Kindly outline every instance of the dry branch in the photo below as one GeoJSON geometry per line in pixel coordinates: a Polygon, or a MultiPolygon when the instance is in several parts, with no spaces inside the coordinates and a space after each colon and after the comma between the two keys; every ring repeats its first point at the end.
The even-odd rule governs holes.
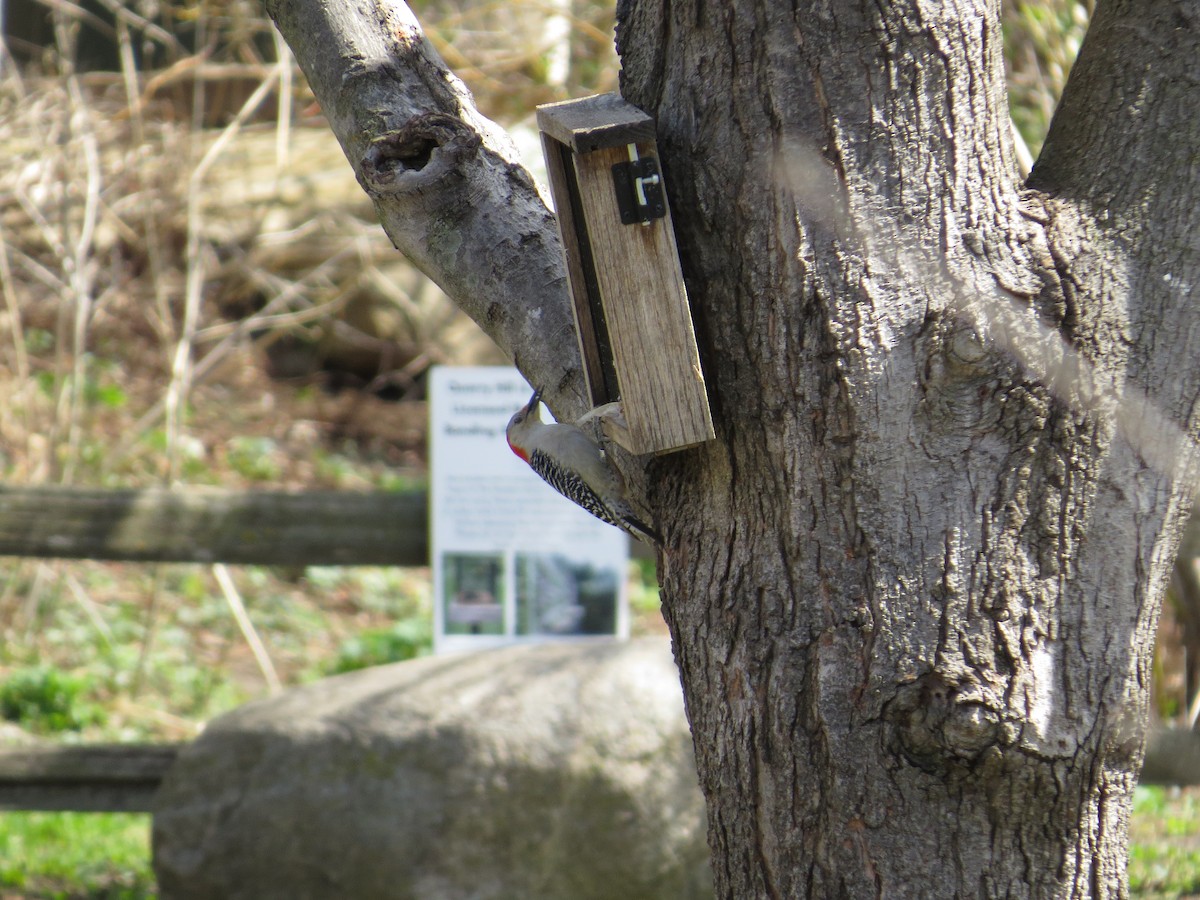
{"type": "Polygon", "coordinates": [[[476,111],[471,96],[424,37],[415,18],[404,4],[385,0],[314,2],[310,0],[272,0],[266,7],[303,67],[310,85],[393,243],[483,328],[562,412],[577,414],[585,409],[584,392],[564,275],[560,245],[553,218],[506,134],[476,111]]]}

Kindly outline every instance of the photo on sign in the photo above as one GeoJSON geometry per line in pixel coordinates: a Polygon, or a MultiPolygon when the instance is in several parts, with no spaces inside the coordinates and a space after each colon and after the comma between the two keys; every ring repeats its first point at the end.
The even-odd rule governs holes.
{"type": "Polygon", "coordinates": [[[617,570],[571,559],[561,554],[518,553],[515,557],[516,610],[517,614],[516,633],[522,635],[596,635],[616,633],[618,628],[618,608],[621,586],[617,570]]]}
{"type": "Polygon", "coordinates": [[[445,633],[457,635],[501,635],[505,633],[504,598],[504,560],[502,555],[449,553],[442,556],[444,617],[445,633]]]}

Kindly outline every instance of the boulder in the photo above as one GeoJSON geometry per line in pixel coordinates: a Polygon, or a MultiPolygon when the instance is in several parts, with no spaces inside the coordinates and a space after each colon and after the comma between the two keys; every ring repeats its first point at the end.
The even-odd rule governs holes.
{"type": "Polygon", "coordinates": [[[625,900],[712,897],[703,810],[677,673],[665,642],[647,641],[527,645],[471,654],[429,658],[348,673],[244,706],[213,721],[172,767],[156,797],[153,830],[154,866],[164,900],[419,898],[423,900],[625,900]]]}

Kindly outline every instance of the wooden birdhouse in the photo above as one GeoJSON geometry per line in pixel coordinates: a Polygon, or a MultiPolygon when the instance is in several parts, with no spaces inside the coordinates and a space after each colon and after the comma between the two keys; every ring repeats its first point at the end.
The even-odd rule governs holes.
{"type": "Polygon", "coordinates": [[[538,121],[563,245],[585,375],[593,408],[619,400],[624,421],[602,418],[602,425],[611,438],[632,452],[664,454],[713,439],[714,431],[656,146],[654,119],[614,93],[539,106],[538,121]]]}

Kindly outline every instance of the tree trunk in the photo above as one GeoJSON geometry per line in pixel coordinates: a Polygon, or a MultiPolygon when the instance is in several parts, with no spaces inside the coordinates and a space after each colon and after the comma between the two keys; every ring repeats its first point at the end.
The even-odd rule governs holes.
{"type": "MultiPolygon", "coordinates": [[[[899,0],[895,3],[623,0],[617,6],[624,96],[657,116],[663,166],[719,435],[713,443],[641,464],[618,453],[632,484],[649,484],[647,499],[665,536],[659,571],[708,806],[715,878],[719,897],[1125,897],[1126,820],[1141,758],[1154,618],[1194,487],[1200,305],[1187,303],[1200,277],[1200,1],[1103,0],[1029,185],[1020,186],[1012,158],[997,0],[899,0]]],[[[556,240],[532,186],[395,0],[268,0],[389,234],[512,354],[562,418],[580,413],[583,397],[556,240]]]]}
{"type": "Polygon", "coordinates": [[[1193,427],[1197,311],[1186,303],[1200,272],[1197,3],[1103,3],[1029,190],[1019,185],[1009,140],[997,3],[856,4],[637,0],[617,7],[624,96],[654,114],[719,434],[707,447],[653,462],[649,482],[666,539],[662,583],[709,812],[718,897],[1124,897],[1127,817],[1141,757],[1156,609],[1193,490],[1170,462],[1193,427]]]}

